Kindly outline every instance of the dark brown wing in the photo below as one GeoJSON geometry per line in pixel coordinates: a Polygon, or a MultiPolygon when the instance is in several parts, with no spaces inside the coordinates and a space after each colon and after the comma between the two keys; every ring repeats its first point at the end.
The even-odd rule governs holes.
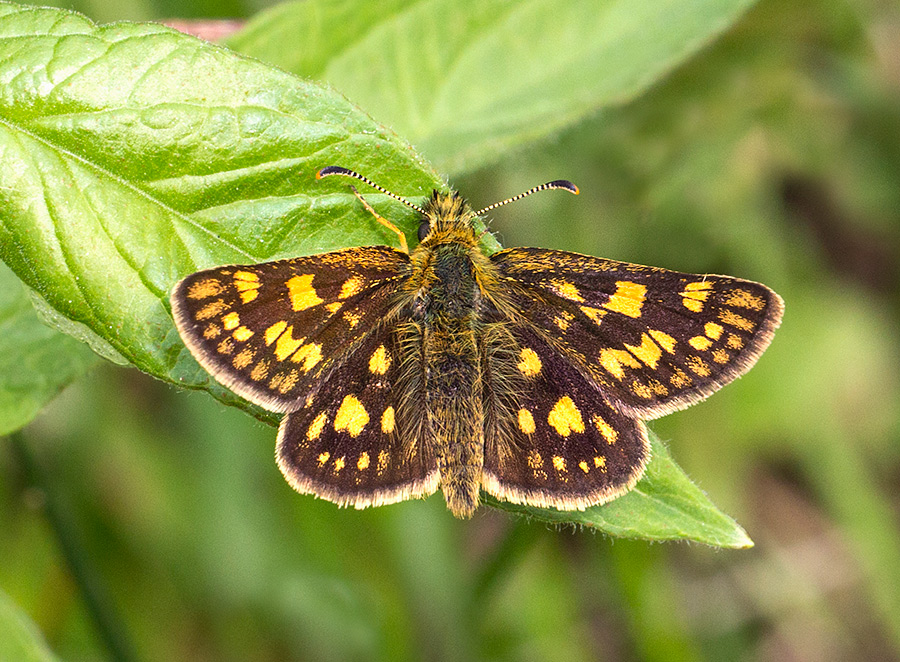
{"type": "MultiPolygon", "coordinates": [[[[501,417],[489,417],[500,428],[495,435],[488,430],[483,473],[483,489],[501,500],[541,507],[552,507],[562,510],[582,509],[609,501],[631,489],[643,473],[649,454],[648,438],[643,422],[629,417],[607,403],[597,386],[577,369],[575,365],[526,327],[514,326],[510,330],[518,346],[518,356],[512,359],[521,379],[505,380],[516,384],[518,409],[507,410],[501,417]]],[[[489,382],[504,376],[511,368],[507,365],[493,365],[489,363],[485,372],[490,392],[505,388],[489,382]]]]}
{"type": "Polygon", "coordinates": [[[535,327],[546,342],[591,376],[608,402],[622,412],[644,419],[654,418],[697,402],[750,369],[767,346],[782,317],[783,303],[779,296],[762,284],[724,276],[687,274],[558,251],[517,247],[499,252],[490,257],[503,274],[508,300],[503,312],[515,321],[535,327]]]}
{"type": "Polygon", "coordinates": [[[177,284],[170,298],[176,326],[192,354],[217,380],[245,398],[269,410],[281,412],[296,410],[320,377],[345,358],[348,351],[376,326],[390,309],[397,286],[405,278],[409,260],[406,254],[384,246],[353,248],[330,253],[253,265],[220,267],[192,274],[177,284]]]}
{"type": "Polygon", "coordinates": [[[351,505],[359,508],[390,503],[434,493],[440,483],[436,460],[422,440],[415,439],[411,431],[402,429],[402,420],[397,411],[401,398],[396,386],[400,380],[401,363],[394,323],[377,324],[343,363],[328,374],[325,380],[308,395],[302,407],[286,415],[280,427],[276,453],[279,466],[289,483],[299,492],[313,494],[341,505],[351,505]]]}

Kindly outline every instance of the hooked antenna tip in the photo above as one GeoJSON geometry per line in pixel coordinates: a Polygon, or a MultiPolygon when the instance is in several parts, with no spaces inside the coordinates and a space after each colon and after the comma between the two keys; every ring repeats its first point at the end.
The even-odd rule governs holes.
{"type": "Polygon", "coordinates": [[[563,189],[567,190],[576,195],[580,194],[580,189],[573,183],[567,180],[555,180],[545,185],[549,188],[563,189]]]}
{"type": "Polygon", "coordinates": [[[316,179],[319,180],[326,176],[337,174],[343,175],[356,176],[356,173],[348,169],[338,166],[328,166],[319,170],[316,174],[316,179]]]}

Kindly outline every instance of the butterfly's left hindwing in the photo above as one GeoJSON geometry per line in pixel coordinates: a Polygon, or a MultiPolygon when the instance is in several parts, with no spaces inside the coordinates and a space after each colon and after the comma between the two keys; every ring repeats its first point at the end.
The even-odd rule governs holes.
{"type": "Polygon", "coordinates": [[[353,248],[325,254],[252,265],[219,267],[190,275],[176,286],[170,299],[177,328],[194,356],[215,378],[243,397],[267,409],[280,412],[291,411],[329,369],[346,358],[347,351],[360,341],[391,309],[399,283],[407,276],[408,256],[389,247],[378,246],[353,248]]]}
{"type": "Polygon", "coordinates": [[[783,304],[779,296],[762,284],[724,276],[688,274],[559,251],[531,248],[513,248],[493,254],[490,259],[500,269],[507,299],[504,312],[512,319],[532,327],[557,351],[583,370],[600,387],[606,400],[623,412],[642,419],[654,418],[695,403],[747,371],[768,345],[781,319],[783,304]]]}
{"type": "Polygon", "coordinates": [[[314,494],[339,504],[359,507],[391,503],[432,493],[437,489],[439,481],[437,462],[428,445],[410,430],[402,428],[406,419],[398,413],[402,399],[397,389],[402,368],[395,323],[381,323],[357,345],[343,363],[332,370],[307,396],[299,409],[287,414],[280,425],[276,453],[279,466],[287,480],[298,492],[314,494]]]}

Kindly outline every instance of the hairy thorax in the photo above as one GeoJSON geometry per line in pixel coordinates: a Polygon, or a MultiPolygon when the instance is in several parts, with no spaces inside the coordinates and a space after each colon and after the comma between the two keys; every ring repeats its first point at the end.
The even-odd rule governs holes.
{"type": "Polygon", "coordinates": [[[492,306],[483,296],[483,280],[493,278],[493,265],[480,249],[471,221],[451,197],[436,201],[441,207],[428,209],[433,212],[430,232],[411,255],[411,273],[408,282],[412,318],[415,322],[412,333],[419,336],[411,344],[421,346],[420,364],[410,370],[421,370],[420,389],[424,403],[424,418],[419,437],[429,444],[438,461],[442,487],[449,509],[458,516],[469,517],[478,505],[484,458],[485,430],[482,333],[484,308],[492,306]]]}

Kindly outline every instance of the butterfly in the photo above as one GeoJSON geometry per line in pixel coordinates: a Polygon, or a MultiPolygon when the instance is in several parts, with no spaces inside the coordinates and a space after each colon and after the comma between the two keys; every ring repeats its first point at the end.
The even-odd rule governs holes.
{"type": "Polygon", "coordinates": [[[434,192],[420,208],[353,171],[332,165],[317,172],[317,178],[338,175],[357,179],[417,210],[421,216],[417,246],[409,251],[403,234],[352,189],[364,206],[399,237],[400,248],[365,246],[259,264],[218,267],[189,275],[175,286],[170,299],[176,326],[194,358],[222,384],[269,411],[284,413],[277,439],[277,463],[289,483],[300,493],[313,494],[343,506],[368,507],[429,495],[440,489],[453,516],[469,518],[479,505],[481,492],[512,503],[579,511],[611,500],[629,491],[641,477],[651,453],[644,421],[690,406],[746,372],[768,346],[784,312],[782,299],[763,284],[726,276],[690,274],[542,248],[510,248],[488,255],[475,224],[491,209],[543,189],[579,190],[572,183],[558,179],[476,212],[457,192],[434,192]]]}

